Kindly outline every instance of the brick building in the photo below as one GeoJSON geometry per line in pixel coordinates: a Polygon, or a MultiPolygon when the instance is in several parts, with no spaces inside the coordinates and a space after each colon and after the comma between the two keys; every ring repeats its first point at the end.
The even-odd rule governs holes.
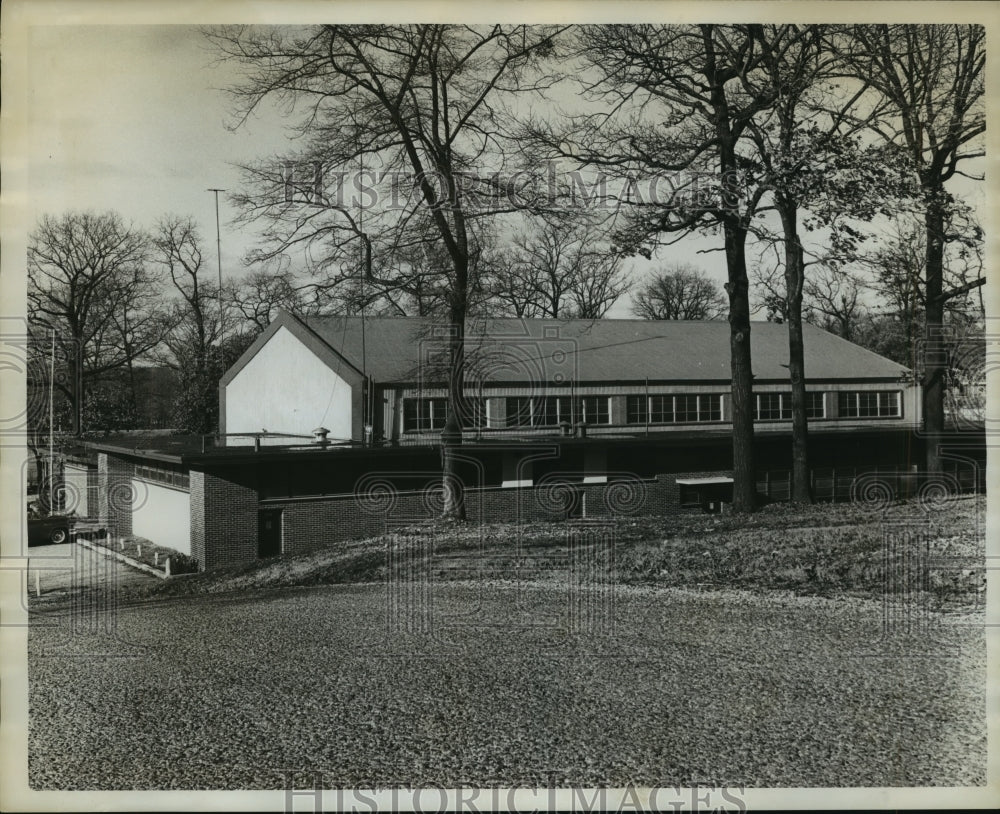
{"type": "MultiPolygon", "coordinates": [[[[138,534],[196,557],[203,568],[314,548],[330,542],[381,533],[390,524],[437,514],[440,504],[440,431],[444,424],[448,334],[428,320],[325,317],[304,321],[282,313],[220,382],[221,433],[217,438],[108,439],[97,444],[100,518],[117,534],[138,534]]],[[[720,505],[731,490],[731,437],[729,379],[729,325],[724,322],[493,320],[468,326],[464,440],[459,453],[470,521],[665,513],[720,505]]],[[[819,499],[846,497],[860,472],[907,473],[919,458],[920,390],[905,368],[821,330],[806,327],[812,483],[819,499]]],[[[759,490],[771,500],[787,497],[790,450],[790,415],[786,328],[768,323],[754,323],[752,335],[759,490]]],[[[954,477],[977,482],[978,474],[956,463],[954,477]]]]}

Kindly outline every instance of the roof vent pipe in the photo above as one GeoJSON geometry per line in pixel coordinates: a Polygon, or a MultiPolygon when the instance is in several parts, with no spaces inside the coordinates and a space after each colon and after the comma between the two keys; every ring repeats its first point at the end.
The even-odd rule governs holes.
{"type": "Polygon", "coordinates": [[[313,430],[312,434],[314,438],[314,443],[324,446],[328,444],[327,437],[330,431],[324,427],[320,427],[313,430]]]}

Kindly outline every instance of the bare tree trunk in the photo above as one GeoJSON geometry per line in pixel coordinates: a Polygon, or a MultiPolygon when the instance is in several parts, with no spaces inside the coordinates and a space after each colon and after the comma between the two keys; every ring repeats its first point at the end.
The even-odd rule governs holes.
{"type": "Polygon", "coordinates": [[[83,421],[83,409],[85,394],[84,390],[83,377],[82,343],[75,343],[70,356],[69,365],[69,389],[71,393],[71,431],[74,436],[78,436],[82,433],[83,421]]]}
{"type": "Polygon", "coordinates": [[[443,518],[464,521],[466,517],[463,486],[459,472],[455,453],[462,443],[462,430],[465,420],[464,377],[465,337],[465,321],[467,306],[467,285],[468,261],[457,260],[456,265],[456,289],[452,295],[449,332],[450,356],[448,383],[448,410],[445,427],[442,433],[442,473],[444,500],[443,518]]]}
{"type": "Polygon", "coordinates": [[[750,336],[749,284],[746,271],[745,246],[746,232],[738,222],[738,216],[730,213],[724,221],[725,243],[729,280],[726,285],[730,308],[729,314],[731,358],[731,405],[733,429],[733,464],[734,474],[733,509],[737,512],[752,512],[756,506],[756,483],[752,399],[752,368],[750,336]]]}
{"type": "Polygon", "coordinates": [[[944,300],[942,296],[943,280],[943,223],[942,198],[944,191],[939,188],[932,190],[925,217],[926,239],[926,326],[923,391],[924,428],[926,437],[926,471],[935,475],[942,471],[942,461],[939,449],[944,431],[944,381],[946,370],[943,336],[944,300]]]}
{"type": "Polygon", "coordinates": [[[812,503],[809,475],[808,450],[808,427],[806,400],[802,306],[804,278],[804,262],[802,245],[797,230],[797,209],[794,203],[779,196],[777,204],[783,227],[785,251],[785,263],[786,307],[785,311],[789,345],[789,370],[791,387],[792,441],[792,476],[791,501],[795,503],[812,503]]]}

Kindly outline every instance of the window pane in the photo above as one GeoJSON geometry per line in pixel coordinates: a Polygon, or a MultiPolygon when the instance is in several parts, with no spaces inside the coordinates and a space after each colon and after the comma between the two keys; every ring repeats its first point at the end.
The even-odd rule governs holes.
{"type": "Polygon", "coordinates": [[[848,418],[859,417],[899,417],[901,413],[901,395],[899,391],[881,391],[877,392],[860,392],[840,393],[839,398],[839,416],[848,418]]]}
{"type": "Polygon", "coordinates": [[[861,392],[857,394],[857,417],[869,417],[878,416],[878,394],[873,392],[861,392]]]}
{"type": "Polygon", "coordinates": [[[562,398],[549,396],[538,400],[539,409],[536,423],[545,426],[557,426],[563,419],[562,398]]]}
{"type": "Polygon", "coordinates": [[[506,397],[506,427],[531,427],[531,409],[530,398],[525,396],[506,397]]]}
{"type": "Polygon", "coordinates": [[[721,394],[713,394],[709,395],[704,395],[700,397],[700,420],[705,421],[717,421],[721,420],[721,394]]]}
{"type": "Polygon", "coordinates": [[[811,392],[807,392],[806,397],[806,414],[808,418],[825,418],[825,402],[824,393],[811,392]]]}
{"type": "Polygon", "coordinates": [[[678,422],[694,422],[698,421],[698,397],[695,395],[680,395],[675,397],[675,420],[678,422]]]}
{"type": "Polygon", "coordinates": [[[759,393],[756,397],[756,413],[755,418],[759,420],[786,420],[791,418],[790,395],[778,393],[759,393]]]}
{"type": "Polygon", "coordinates": [[[482,420],[482,416],[485,406],[484,399],[467,396],[463,396],[460,405],[460,416],[463,429],[480,427],[484,426],[482,420]]]}
{"type": "Polygon", "coordinates": [[[445,426],[446,419],[448,412],[448,400],[444,398],[431,399],[431,429],[440,430],[445,426]]]}
{"type": "Polygon", "coordinates": [[[879,394],[879,415],[892,417],[901,415],[900,407],[901,395],[899,392],[883,392],[879,394]]]}
{"type": "Polygon", "coordinates": [[[417,428],[418,404],[416,399],[404,399],[403,408],[403,427],[404,431],[415,431],[417,428]]]}
{"type": "Polygon", "coordinates": [[[581,420],[589,424],[605,424],[609,423],[609,415],[608,398],[604,396],[588,396],[579,399],[578,412],[581,420]]]}
{"type": "Polygon", "coordinates": [[[650,419],[652,423],[672,423],[674,420],[674,397],[671,395],[657,395],[650,398],[650,419]]]}
{"type": "Polygon", "coordinates": [[[645,424],[648,419],[648,399],[644,396],[628,396],[626,402],[626,419],[628,424],[645,424]]]}

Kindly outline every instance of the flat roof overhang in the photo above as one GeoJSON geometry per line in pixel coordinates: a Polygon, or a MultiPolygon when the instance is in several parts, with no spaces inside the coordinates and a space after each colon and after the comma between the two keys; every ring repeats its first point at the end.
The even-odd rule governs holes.
{"type": "Polygon", "coordinates": [[[675,482],[679,485],[693,486],[698,485],[706,485],[729,484],[735,483],[733,477],[719,477],[691,478],[677,478],[675,482]]]}
{"type": "MultiPolygon", "coordinates": [[[[90,441],[85,444],[96,451],[122,456],[199,468],[236,465],[281,460],[327,460],[334,456],[344,460],[355,460],[367,458],[404,458],[415,454],[440,451],[440,440],[419,444],[384,446],[366,446],[342,444],[246,447],[217,447],[201,451],[200,438],[172,438],[173,443],[163,448],[132,445],[118,441],[90,441]]],[[[723,446],[731,443],[732,429],[726,428],[635,434],[592,434],[585,438],[555,435],[549,436],[504,437],[478,440],[467,439],[457,448],[471,451],[509,451],[515,449],[563,447],[655,447],[668,449],[686,446],[723,446]]],[[[881,436],[920,436],[912,427],[866,427],[834,430],[809,429],[810,440],[858,438],[881,436]]],[[[791,432],[758,433],[755,440],[765,443],[791,439],[791,432]]],[[[956,433],[944,439],[946,443],[974,442],[970,434],[956,433]]]]}

